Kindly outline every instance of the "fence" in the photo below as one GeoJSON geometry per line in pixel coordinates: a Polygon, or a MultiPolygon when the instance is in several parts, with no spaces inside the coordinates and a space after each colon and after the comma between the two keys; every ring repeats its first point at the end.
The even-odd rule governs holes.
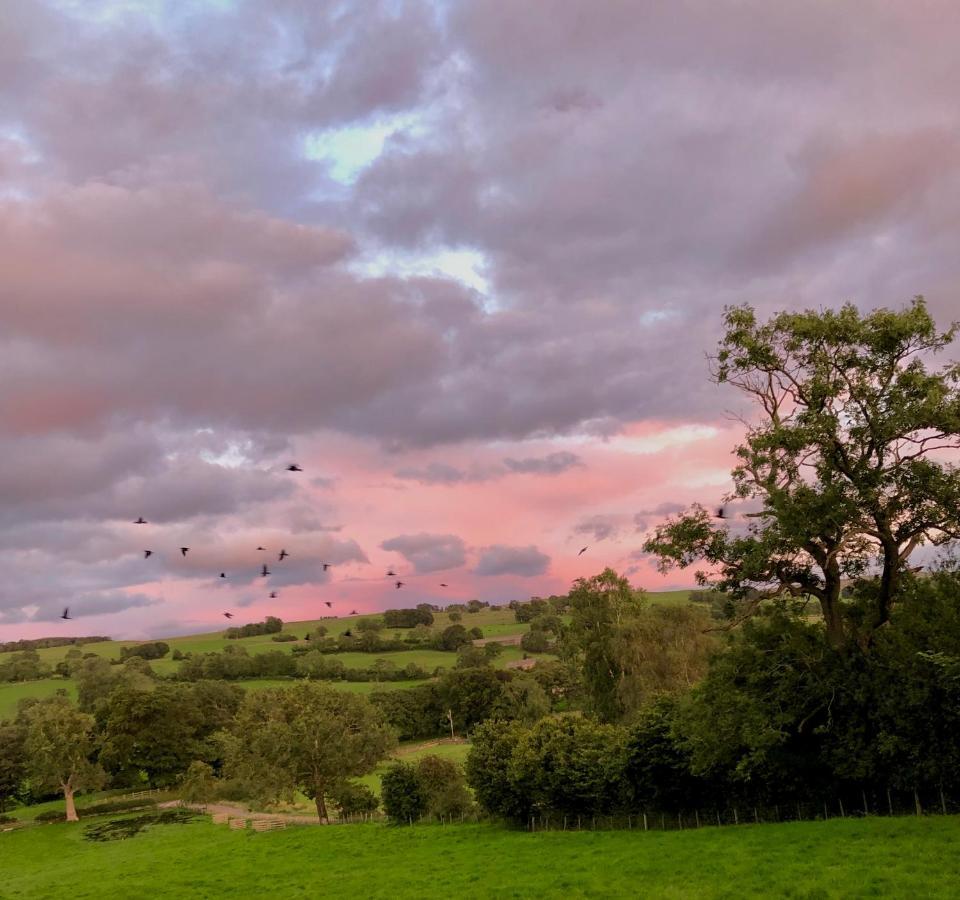
{"type": "Polygon", "coordinates": [[[732,803],[728,805],[673,811],[647,809],[613,815],[580,815],[556,813],[531,816],[525,827],[527,831],[562,830],[686,830],[704,827],[801,821],[813,821],[840,818],[886,817],[960,814],[960,802],[939,788],[910,790],[882,789],[866,789],[821,799],[770,804],[732,803]]]}
{"type": "Polygon", "coordinates": [[[123,795],[114,799],[121,800],[127,800],[140,799],[161,794],[165,791],[160,788],[143,790],[123,795]]]}

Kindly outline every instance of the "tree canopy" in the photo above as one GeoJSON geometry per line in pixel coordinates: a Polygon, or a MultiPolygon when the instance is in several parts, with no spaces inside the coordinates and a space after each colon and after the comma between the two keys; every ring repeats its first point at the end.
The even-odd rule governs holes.
{"type": "Polygon", "coordinates": [[[745,420],[746,436],[738,448],[731,501],[743,501],[745,516],[716,520],[701,505],[659,527],[644,548],[659,557],[662,570],[706,563],[698,578],[744,602],[741,614],[747,615],[769,597],[788,596],[818,600],[829,639],[835,647],[853,639],[868,647],[877,629],[888,622],[914,551],[924,543],[941,544],[960,536],[960,471],[943,453],[960,449],[960,366],[952,363],[938,370],[929,369],[931,357],[944,350],[956,335],[956,325],[940,332],[920,297],[900,311],[881,309],[863,315],[851,304],[836,310],[783,312],[762,323],[749,305],[726,310],[724,335],[714,362],[715,381],[733,385],[753,403],[758,415],[745,420]],[[844,582],[870,577],[873,589],[858,591],[858,603],[845,603],[840,593],[844,582]]]}

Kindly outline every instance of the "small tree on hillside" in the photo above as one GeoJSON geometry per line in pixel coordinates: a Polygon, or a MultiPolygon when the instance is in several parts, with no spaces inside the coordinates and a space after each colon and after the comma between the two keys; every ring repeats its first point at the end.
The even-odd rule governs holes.
{"type": "Polygon", "coordinates": [[[7,803],[16,792],[25,773],[25,767],[26,761],[24,743],[24,731],[19,725],[7,723],[0,723],[0,813],[5,812],[7,803]]]}
{"type": "Polygon", "coordinates": [[[717,523],[702,506],[660,527],[644,548],[659,557],[663,571],[704,561],[712,571],[697,574],[700,584],[710,583],[746,603],[748,613],[772,596],[814,597],[819,602],[828,638],[835,647],[853,638],[868,647],[877,628],[888,622],[913,552],[924,543],[940,544],[960,536],[960,470],[939,453],[960,449],[960,366],[952,364],[936,372],[928,372],[925,358],[946,348],[956,335],[956,325],[941,333],[919,297],[902,312],[881,309],[863,316],[850,304],[837,311],[781,313],[762,324],[748,305],[726,310],[726,330],[715,361],[714,380],[734,385],[756,405],[760,417],[747,423],[746,440],[736,448],[733,497],[760,503],[746,530],[717,523]],[[857,604],[847,604],[840,595],[844,580],[865,575],[875,564],[878,574],[871,590],[860,590],[857,604]]]}
{"type": "Polygon", "coordinates": [[[368,774],[395,744],[395,736],[366,698],[310,682],[283,689],[270,689],[247,695],[239,713],[235,729],[226,747],[228,773],[257,786],[259,793],[266,798],[290,797],[296,788],[314,799],[320,821],[329,822],[325,798],[332,786],[346,778],[368,774]]]}
{"type": "Polygon", "coordinates": [[[75,791],[97,789],[105,782],[105,774],[98,764],[91,761],[97,747],[94,717],[78,711],[68,699],[58,696],[33,703],[24,713],[26,768],[27,776],[41,788],[63,791],[67,821],[78,821],[74,799],[75,791]]]}

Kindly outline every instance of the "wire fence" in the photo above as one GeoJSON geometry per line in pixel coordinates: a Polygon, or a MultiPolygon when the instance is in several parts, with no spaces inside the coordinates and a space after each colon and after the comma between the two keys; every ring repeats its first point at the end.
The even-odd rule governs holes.
{"type": "Polygon", "coordinates": [[[529,831],[640,830],[675,831],[709,827],[851,818],[941,815],[960,814],[960,801],[940,788],[908,790],[891,789],[865,789],[818,799],[766,804],[743,802],[681,810],[644,809],[610,815],[572,814],[554,813],[531,816],[524,828],[529,831]]]}

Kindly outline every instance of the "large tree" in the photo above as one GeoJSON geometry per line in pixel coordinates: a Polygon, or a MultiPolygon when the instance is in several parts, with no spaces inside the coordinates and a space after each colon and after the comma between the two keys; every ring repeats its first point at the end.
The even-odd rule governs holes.
{"type": "Polygon", "coordinates": [[[335,784],[347,778],[368,774],[395,744],[394,732],[383,723],[379,713],[366,698],[312,682],[286,688],[269,689],[247,695],[239,712],[235,729],[226,746],[227,771],[249,783],[261,796],[273,798],[288,797],[297,789],[314,799],[320,821],[329,822],[325,798],[335,784]]]}
{"type": "Polygon", "coordinates": [[[736,386],[753,404],[757,415],[744,420],[747,434],[737,449],[732,500],[745,500],[746,518],[717,519],[700,506],[660,527],[644,548],[660,557],[662,569],[705,562],[709,568],[697,576],[745,603],[745,614],[772,596],[817,599],[831,644],[838,647],[853,639],[868,648],[877,629],[888,622],[914,551],[924,543],[941,544],[960,536],[960,472],[949,456],[960,447],[960,368],[955,363],[933,371],[930,359],[953,341],[956,326],[940,332],[920,297],[900,312],[882,309],[863,315],[851,304],[836,310],[781,313],[762,323],[748,305],[726,310],[725,333],[715,360],[714,380],[736,386]],[[840,590],[847,579],[869,577],[855,604],[845,603],[840,590]]]}
{"type": "Polygon", "coordinates": [[[41,788],[61,790],[64,795],[67,821],[78,821],[74,800],[75,791],[100,788],[106,779],[103,771],[93,759],[97,746],[94,716],[79,711],[66,697],[56,696],[32,703],[24,712],[26,775],[41,788]]]}

